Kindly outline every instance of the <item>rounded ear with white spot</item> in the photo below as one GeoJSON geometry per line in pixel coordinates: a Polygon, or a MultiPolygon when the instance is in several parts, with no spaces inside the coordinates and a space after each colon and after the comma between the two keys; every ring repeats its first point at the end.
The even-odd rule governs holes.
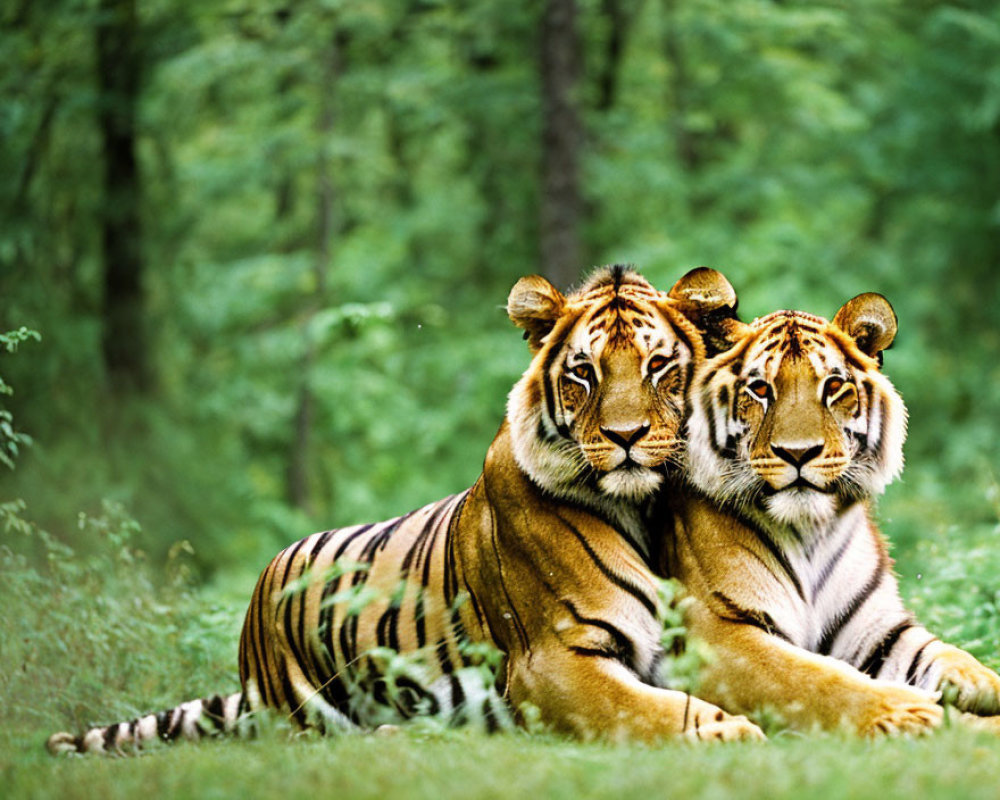
{"type": "Polygon", "coordinates": [[[675,283],[667,295],[681,312],[704,334],[706,348],[710,356],[727,349],[733,345],[746,327],[737,317],[738,298],[734,289],[726,277],[716,270],[701,266],[690,271],[675,283]]]}
{"type": "Polygon", "coordinates": [[[848,301],[837,313],[832,323],[849,335],[861,350],[869,356],[874,357],[891,346],[897,332],[897,318],[893,309],[887,299],[880,294],[868,292],[860,295],[848,301]]]}
{"type": "Polygon", "coordinates": [[[550,332],[562,313],[565,306],[565,297],[546,279],[537,275],[532,275],[520,279],[511,290],[507,305],[507,313],[514,324],[523,329],[532,351],[538,351],[545,336],[550,332]]]}

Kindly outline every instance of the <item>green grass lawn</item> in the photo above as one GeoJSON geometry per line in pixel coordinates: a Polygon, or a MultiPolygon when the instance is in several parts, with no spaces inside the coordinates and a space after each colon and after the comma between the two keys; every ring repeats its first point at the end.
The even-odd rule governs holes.
{"type": "Polygon", "coordinates": [[[624,798],[673,797],[696,798],[886,798],[901,797],[996,798],[1000,792],[1000,740],[959,730],[946,730],[918,740],[865,741],[834,736],[778,737],[767,743],[706,746],[676,743],[655,747],[581,744],[524,734],[490,737],[469,731],[430,735],[403,733],[393,737],[349,736],[325,740],[289,737],[279,732],[251,741],[217,741],[162,747],[141,758],[50,758],[43,752],[39,736],[12,741],[12,731],[5,732],[3,743],[3,796],[14,797],[216,797],[459,798],[624,798]]]}

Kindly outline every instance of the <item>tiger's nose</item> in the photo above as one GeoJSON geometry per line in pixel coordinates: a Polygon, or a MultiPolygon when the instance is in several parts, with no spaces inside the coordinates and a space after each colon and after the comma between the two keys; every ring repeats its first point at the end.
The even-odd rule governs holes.
{"type": "Polygon", "coordinates": [[[790,447],[783,447],[776,445],[771,445],[771,449],[775,455],[784,460],[796,468],[800,468],[820,455],[823,450],[823,445],[821,444],[790,447]]]}
{"type": "Polygon", "coordinates": [[[627,451],[637,442],[647,435],[650,430],[650,424],[646,422],[637,427],[622,429],[616,429],[601,427],[600,429],[603,435],[609,440],[627,451]]]}

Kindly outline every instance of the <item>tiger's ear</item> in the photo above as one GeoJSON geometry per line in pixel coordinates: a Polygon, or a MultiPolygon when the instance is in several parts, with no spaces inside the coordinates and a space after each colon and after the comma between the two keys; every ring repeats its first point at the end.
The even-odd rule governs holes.
{"type": "Polygon", "coordinates": [[[890,347],[896,335],[898,324],[894,310],[886,298],[879,294],[870,292],[859,295],[848,301],[837,313],[832,323],[849,335],[863,352],[872,357],[877,357],[883,351],[890,347]]]}
{"type": "Polygon", "coordinates": [[[565,298],[549,281],[539,275],[532,275],[520,279],[511,290],[507,304],[507,313],[514,324],[525,330],[525,336],[533,352],[539,349],[545,336],[550,332],[562,313],[565,305],[565,298]]]}
{"type": "Polygon", "coordinates": [[[690,271],[675,283],[667,295],[681,312],[702,332],[709,356],[727,349],[734,344],[746,326],[738,320],[737,311],[738,300],[735,290],[722,273],[706,267],[699,267],[690,271]]]}

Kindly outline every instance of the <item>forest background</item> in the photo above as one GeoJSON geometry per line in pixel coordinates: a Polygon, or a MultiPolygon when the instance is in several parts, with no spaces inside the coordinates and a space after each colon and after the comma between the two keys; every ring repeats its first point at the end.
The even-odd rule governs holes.
{"type": "MultiPolygon", "coordinates": [[[[906,470],[879,507],[908,599],[938,632],[999,663],[1000,348],[1000,7],[996,2],[707,0],[273,1],[13,0],[0,11],[0,333],[25,327],[38,332],[0,356],[2,403],[2,548],[7,608],[28,607],[55,585],[61,592],[48,611],[65,611],[63,634],[100,625],[111,632],[59,645],[111,653],[121,641],[109,603],[82,610],[83,595],[112,595],[139,572],[151,598],[181,573],[192,633],[167,624],[187,675],[205,678],[199,659],[218,657],[211,676],[234,684],[234,639],[254,575],[277,549],[313,530],[390,517],[471,485],[503,413],[506,393],[528,362],[527,350],[502,308],[516,278],[538,271],[566,289],[597,264],[630,261],[663,290],[693,265],[713,265],[732,279],[746,319],[785,307],[826,315],[863,290],[885,293],[898,311],[901,333],[884,366],[911,409],[906,470]],[[215,624],[223,646],[191,644],[215,624]]],[[[3,687],[12,692],[43,667],[61,687],[39,713],[36,695],[5,712],[26,730],[119,713],[125,697],[101,689],[110,680],[124,690],[135,675],[117,663],[63,681],[51,630],[10,612],[5,634],[3,687]]],[[[137,708],[177,699],[178,681],[150,654],[145,696],[130,695],[137,708]]]]}

